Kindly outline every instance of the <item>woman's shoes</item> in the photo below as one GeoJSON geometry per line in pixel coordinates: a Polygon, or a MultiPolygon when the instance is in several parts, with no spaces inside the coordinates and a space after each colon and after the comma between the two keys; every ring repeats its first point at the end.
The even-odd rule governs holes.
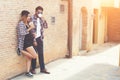
{"type": "Polygon", "coordinates": [[[33,74],[30,72],[26,72],[25,75],[29,77],[33,77],[33,74]]]}

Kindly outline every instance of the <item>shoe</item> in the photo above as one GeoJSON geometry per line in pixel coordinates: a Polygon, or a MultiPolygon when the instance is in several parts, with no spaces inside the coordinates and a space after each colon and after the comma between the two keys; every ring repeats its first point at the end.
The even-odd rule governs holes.
{"type": "Polygon", "coordinates": [[[33,77],[33,74],[30,72],[26,72],[25,75],[29,77],[33,77]]]}
{"type": "Polygon", "coordinates": [[[33,74],[36,74],[36,71],[34,70],[29,71],[33,74]]]}
{"type": "Polygon", "coordinates": [[[42,73],[49,74],[51,73],[45,70],[42,70],[40,72],[42,73]]]}

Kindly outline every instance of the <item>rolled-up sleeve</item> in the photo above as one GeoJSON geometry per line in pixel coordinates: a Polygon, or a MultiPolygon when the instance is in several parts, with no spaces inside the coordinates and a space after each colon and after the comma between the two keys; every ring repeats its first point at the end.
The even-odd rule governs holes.
{"type": "Polygon", "coordinates": [[[47,25],[46,19],[43,23],[43,26],[44,28],[48,28],[48,23],[47,25]]]}

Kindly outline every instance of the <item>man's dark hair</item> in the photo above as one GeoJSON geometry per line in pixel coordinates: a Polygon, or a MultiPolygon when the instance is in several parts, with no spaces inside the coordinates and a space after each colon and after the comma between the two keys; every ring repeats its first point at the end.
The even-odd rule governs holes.
{"type": "Polygon", "coordinates": [[[39,6],[38,7],[37,6],[35,10],[37,10],[35,11],[42,10],[43,12],[43,7],[39,6]]]}
{"type": "Polygon", "coordinates": [[[28,14],[30,14],[30,12],[26,10],[24,10],[21,12],[21,16],[26,16],[27,18],[28,14]]]}

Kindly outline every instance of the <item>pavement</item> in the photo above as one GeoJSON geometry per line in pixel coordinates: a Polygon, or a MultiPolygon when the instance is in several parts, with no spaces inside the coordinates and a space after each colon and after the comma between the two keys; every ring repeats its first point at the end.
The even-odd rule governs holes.
{"type": "MultiPolygon", "coordinates": [[[[40,71],[38,67],[37,70],[36,68],[37,74],[35,74],[33,78],[29,78],[27,77],[23,74],[12,79],[10,80],[120,80],[120,67],[119,67],[115,65],[111,64],[112,61],[113,61],[114,64],[114,60],[110,61],[110,64],[106,59],[107,58],[101,57],[103,56],[102,52],[103,48],[102,46],[102,50],[95,49],[98,51],[96,52],[94,50],[93,52],[97,54],[93,55],[87,55],[87,54],[84,56],[85,55],[75,56],[74,57],[70,59],[62,58],[64,59],[59,59],[55,61],[51,62],[50,63],[46,65],[46,68],[52,73],[50,74],[45,74],[38,72],[40,71]],[[96,53],[99,51],[101,52],[98,54],[96,53]]],[[[104,48],[109,48],[112,46],[110,45],[106,46],[108,47],[104,46],[104,48]]]]}

